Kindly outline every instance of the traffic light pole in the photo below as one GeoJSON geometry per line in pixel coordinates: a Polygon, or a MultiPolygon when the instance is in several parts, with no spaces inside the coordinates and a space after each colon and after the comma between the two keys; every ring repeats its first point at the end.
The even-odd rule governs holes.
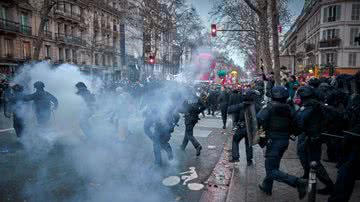
{"type": "Polygon", "coordinates": [[[258,33],[258,31],[254,30],[241,29],[239,30],[216,30],[218,33],[218,31],[229,32],[253,32],[258,33]]]}

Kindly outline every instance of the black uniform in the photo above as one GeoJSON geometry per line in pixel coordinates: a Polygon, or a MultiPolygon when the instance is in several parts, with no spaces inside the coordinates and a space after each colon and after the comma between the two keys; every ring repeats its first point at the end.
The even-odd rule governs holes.
{"type": "Polygon", "coordinates": [[[224,91],[221,92],[218,98],[218,102],[220,105],[220,109],[223,122],[223,129],[227,128],[226,127],[227,115],[227,111],[229,100],[229,96],[228,91],[227,93],[225,89],[224,91]]]}
{"type": "MultiPolygon", "coordinates": [[[[24,101],[33,101],[35,108],[35,112],[38,124],[41,125],[46,125],[50,119],[51,113],[51,108],[53,104],[55,110],[58,106],[58,101],[55,96],[54,96],[50,93],[44,90],[44,86],[42,87],[36,87],[36,92],[32,94],[23,96],[24,101]]],[[[37,82],[33,85],[35,86],[37,82]]]]}
{"type": "Polygon", "coordinates": [[[13,126],[16,133],[17,137],[21,137],[23,134],[23,133],[25,126],[24,120],[25,110],[25,105],[23,101],[24,94],[23,91],[23,87],[17,84],[13,87],[13,92],[10,97],[8,105],[9,103],[10,112],[12,112],[13,116],[13,126]]]}
{"type": "Polygon", "coordinates": [[[210,115],[210,114],[214,116],[215,114],[216,109],[217,111],[217,100],[218,92],[217,94],[216,90],[210,90],[208,98],[208,115],[210,115]]]}
{"type": "Polygon", "coordinates": [[[302,89],[307,90],[306,88],[313,90],[311,87],[306,86],[300,88],[298,92],[302,100],[302,104],[301,108],[297,111],[295,119],[295,123],[296,133],[299,136],[297,150],[300,161],[304,169],[304,177],[307,178],[309,174],[310,168],[310,164],[313,160],[317,163],[316,172],[317,172],[317,176],[322,183],[326,185],[325,189],[318,192],[326,194],[333,190],[333,183],[327,172],[321,162],[321,155],[322,151],[321,148],[322,140],[320,136],[324,125],[327,121],[329,110],[327,110],[317,101],[313,99],[314,92],[310,93],[306,96],[302,96],[302,89]]]}
{"type": "Polygon", "coordinates": [[[78,87],[78,91],[76,94],[82,97],[86,105],[86,106],[81,109],[80,116],[80,127],[85,135],[89,137],[93,136],[92,135],[92,127],[89,121],[90,117],[93,115],[95,108],[95,102],[96,100],[94,95],[85,87],[78,87]]]}
{"type": "Polygon", "coordinates": [[[265,158],[265,162],[266,176],[259,188],[267,194],[271,195],[273,186],[273,182],[274,180],[285,183],[298,189],[300,200],[306,195],[306,182],[299,178],[279,170],[281,160],[288,147],[290,134],[292,134],[292,125],[294,114],[294,112],[290,105],[286,104],[286,100],[289,96],[288,90],[283,87],[277,86],[272,88],[269,93],[273,101],[260,110],[257,116],[260,125],[264,128],[267,139],[265,158]]]}
{"type": "MultiPolygon", "coordinates": [[[[228,106],[230,106],[234,105],[239,104],[243,101],[241,93],[236,89],[234,90],[233,90],[229,97],[229,101],[228,106]]],[[[239,120],[239,114],[237,113],[233,113],[232,116],[233,127],[235,127],[239,120]]]]}
{"type": "Polygon", "coordinates": [[[195,125],[198,121],[199,119],[199,115],[205,108],[205,107],[200,100],[196,97],[184,102],[182,112],[184,113],[185,125],[185,133],[183,141],[181,147],[184,151],[189,141],[193,144],[194,147],[197,151],[197,156],[199,156],[202,148],[200,144],[194,136],[193,133],[193,129],[195,125]]]}
{"type": "MultiPolygon", "coordinates": [[[[360,161],[360,138],[351,134],[345,133],[344,140],[344,157],[343,162],[338,171],[338,175],[336,180],[335,187],[334,191],[328,201],[331,202],[345,202],[350,200],[355,184],[356,179],[359,179],[360,161]]],[[[355,92],[350,96],[349,101],[347,108],[348,124],[349,122],[348,129],[350,132],[359,136],[360,134],[360,97],[358,93],[360,90],[360,71],[355,75],[353,83],[357,80],[355,88],[357,89],[351,89],[355,92]]]]}

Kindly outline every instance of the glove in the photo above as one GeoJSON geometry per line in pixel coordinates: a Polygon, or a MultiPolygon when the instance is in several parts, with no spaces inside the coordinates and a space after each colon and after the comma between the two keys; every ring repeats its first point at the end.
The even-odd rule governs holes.
{"type": "Polygon", "coordinates": [[[258,143],[261,148],[264,148],[265,147],[267,143],[267,139],[264,137],[260,137],[259,142],[260,143],[258,143]]]}

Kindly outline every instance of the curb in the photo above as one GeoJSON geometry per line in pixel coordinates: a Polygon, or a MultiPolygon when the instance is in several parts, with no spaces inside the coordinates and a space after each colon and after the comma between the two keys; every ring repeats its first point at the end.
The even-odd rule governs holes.
{"type": "Polygon", "coordinates": [[[205,186],[204,192],[201,194],[200,202],[225,202],[227,198],[228,192],[230,189],[231,180],[233,176],[234,164],[229,163],[229,155],[230,157],[229,151],[231,151],[230,147],[231,143],[232,136],[230,135],[225,142],[223,150],[221,155],[211,174],[208,179],[204,182],[205,186]]]}

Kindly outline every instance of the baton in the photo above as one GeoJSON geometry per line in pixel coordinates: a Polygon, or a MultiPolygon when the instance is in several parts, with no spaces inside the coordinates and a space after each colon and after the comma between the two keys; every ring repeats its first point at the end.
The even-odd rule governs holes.
{"type": "Polygon", "coordinates": [[[326,136],[332,137],[339,138],[343,139],[345,137],[336,135],[325,133],[321,133],[321,135],[326,136]]]}

